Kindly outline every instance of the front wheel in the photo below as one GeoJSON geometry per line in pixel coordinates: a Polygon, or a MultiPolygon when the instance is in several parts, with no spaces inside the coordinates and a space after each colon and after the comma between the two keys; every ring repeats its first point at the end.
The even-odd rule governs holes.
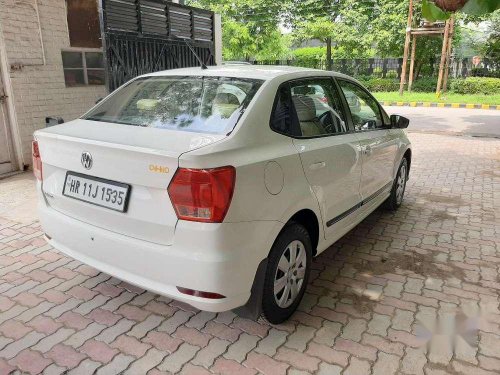
{"type": "Polygon", "coordinates": [[[296,309],[302,298],[306,288],[310,272],[312,253],[312,248],[310,238],[306,229],[301,224],[293,223],[286,226],[280,234],[272,247],[268,260],[268,264],[265,277],[262,304],[262,308],[264,316],[270,323],[275,324],[281,323],[288,319],[296,309]]]}
{"type": "Polygon", "coordinates": [[[406,158],[403,158],[401,162],[389,197],[386,202],[386,207],[391,210],[397,210],[401,206],[403,199],[406,186],[407,179],[408,173],[408,163],[406,158]]]}

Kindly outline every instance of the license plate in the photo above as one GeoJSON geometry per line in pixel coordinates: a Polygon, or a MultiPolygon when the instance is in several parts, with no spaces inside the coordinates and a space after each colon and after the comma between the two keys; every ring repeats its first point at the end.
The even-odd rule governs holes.
{"type": "Polygon", "coordinates": [[[122,183],[85,175],[73,172],[67,172],[63,190],[63,195],[72,198],[99,206],[121,212],[126,212],[127,208],[130,189],[130,185],[122,183]]]}

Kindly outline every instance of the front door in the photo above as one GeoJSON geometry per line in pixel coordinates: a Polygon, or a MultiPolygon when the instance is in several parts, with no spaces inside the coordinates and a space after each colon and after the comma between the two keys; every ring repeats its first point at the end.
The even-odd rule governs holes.
{"type": "Polygon", "coordinates": [[[12,142],[11,144],[7,117],[4,91],[2,85],[0,78],[0,175],[13,171],[12,142]]]}
{"type": "Polygon", "coordinates": [[[362,151],[362,175],[360,189],[360,193],[365,204],[389,190],[392,184],[393,176],[393,169],[398,147],[397,139],[391,132],[387,126],[388,122],[387,115],[383,112],[378,103],[364,88],[350,81],[338,79],[339,84],[347,102],[350,112],[356,135],[362,151]]]}
{"type": "Polygon", "coordinates": [[[355,134],[349,131],[340,96],[332,78],[314,78],[302,80],[292,81],[290,85],[292,102],[300,125],[301,136],[295,138],[293,142],[299,153],[306,177],[320,204],[326,240],[334,241],[352,227],[354,215],[351,214],[360,201],[359,186],[361,175],[361,168],[359,143],[355,134]]]}

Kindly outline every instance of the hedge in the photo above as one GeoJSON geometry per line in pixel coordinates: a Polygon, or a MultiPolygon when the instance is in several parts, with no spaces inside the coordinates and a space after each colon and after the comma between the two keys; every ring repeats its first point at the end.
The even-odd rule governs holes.
{"type": "MultiPolygon", "coordinates": [[[[473,77],[469,77],[465,79],[449,79],[449,85],[450,91],[460,94],[480,94],[491,95],[500,93],[500,78],[473,77]]],[[[372,78],[364,76],[357,79],[369,90],[373,92],[393,92],[399,90],[399,80],[388,78],[372,78]]],[[[412,92],[434,92],[437,85],[437,78],[421,78],[413,82],[412,87],[412,92]]]]}
{"type": "Polygon", "coordinates": [[[483,94],[487,95],[498,94],[500,93],[500,78],[473,77],[469,77],[465,79],[456,79],[451,82],[450,88],[453,92],[461,94],[483,94]]]}

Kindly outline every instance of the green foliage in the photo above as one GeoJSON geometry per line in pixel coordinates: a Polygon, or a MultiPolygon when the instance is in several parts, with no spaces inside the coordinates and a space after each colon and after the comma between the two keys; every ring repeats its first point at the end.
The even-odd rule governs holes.
{"type": "Polygon", "coordinates": [[[464,79],[457,79],[452,81],[450,87],[453,92],[461,94],[482,94],[491,95],[500,93],[500,78],[471,77],[464,79]]]}
{"type": "Polygon", "coordinates": [[[399,82],[391,78],[376,78],[362,79],[362,77],[359,77],[360,82],[370,91],[375,92],[380,92],[378,91],[386,92],[395,91],[399,90],[399,82]]]}
{"type": "Polygon", "coordinates": [[[415,92],[435,92],[437,85],[437,78],[433,77],[424,77],[418,79],[412,83],[412,91],[415,92]]]}
{"type": "MultiPolygon", "coordinates": [[[[399,90],[400,82],[396,77],[392,78],[371,78],[366,79],[359,79],[370,91],[377,92],[386,92],[397,91],[399,90]]],[[[422,78],[413,82],[412,91],[417,92],[434,92],[436,88],[437,84],[437,78],[422,78]]]]}
{"type": "MultiPolygon", "coordinates": [[[[463,7],[463,8],[456,12],[458,12],[475,16],[487,14],[491,13],[500,8],[500,0],[468,0],[463,7]]],[[[422,13],[425,18],[430,21],[442,20],[446,20],[450,17],[452,13],[447,12],[440,8],[431,0],[422,0],[422,13]]]]}
{"type": "Polygon", "coordinates": [[[292,56],[294,60],[294,65],[304,67],[315,68],[319,68],[322,62],[326,61],[326,47],[304,47],[292,51],[292,56]]]}
{"type": "Polygon", "coordinates": [[[488,34],[488,38],[483,48],[483,52],[484,56],[489,58],[493,61],[500,67],[500,10],[493,13],[489,21],[488,34]]]}
{"type": "Polygon", "coordinates": [[[377,6],[374,10],[373,18],[370,25],[370,33],[375,49],[374,55],[378,57],[401,57],[403,54],[408,7],[408,0],[378,0],[377,6]]]}
{"type": "Polygon", "coordinates": [[[433,22],[439,20],[447,20],[451,15],[451,13],[445,11],[438,7],[437,7],[435,3],[429,0],[422,0],[422,13],[423,17],[429,21],[433,22]]]}
{"type": "Polygon", "coordinates": [[[279,29],[281,7],[279,2],[273,2],[266,0],[189,0],[188,5],[195,6],[214,11],[222,15],[223,43],[223,56],[225,60],[249,60],[253,58],[264,59],[279,59],[289,57],[290,37],[282,35],[279,29]]]}
{"type": "MultiPolygon", "coordinates": [[[[500,94],[500,78],[469,77],[465,79],[453,79],[449,80],[450,91],[459,94],[478,94],[491,95],[500,94]]],[[[394,92],[399,90],[399,80],[391,78],[382,78],[358,77],[359,81],[372,92],[394,92]]],[[[412,88],[412,92],[434,93],[437,85],[437,78],[422,78],[413,82],[412,88]]]]}
{"type": "Polygon", "coordinates": [[[464,6],[461,11],[467,14],[475,15],[479,15],[491,13],[500,8],[500,1],[496,0],[469,0],[464,6]]]}
{"type": "Polygon", "coordinates": [[[318,39],[326,43],[327,39],[330,38],[333,46],[332,56],[337,57],[368,57],[373,55],[372,44],[373,40],[369,31],[369,27],[372,16],[373,5],[371,1],[346,0],[329,2],[325,1],[323,7],[317,8],[324,2],[320,1],[305,1],[309,3],[309,7],[303,7],[303,5],[296,4],[298,11],[291,10],[290,24],[293,29],[294,38],[299,41],[314,39],[318,39]]]}

